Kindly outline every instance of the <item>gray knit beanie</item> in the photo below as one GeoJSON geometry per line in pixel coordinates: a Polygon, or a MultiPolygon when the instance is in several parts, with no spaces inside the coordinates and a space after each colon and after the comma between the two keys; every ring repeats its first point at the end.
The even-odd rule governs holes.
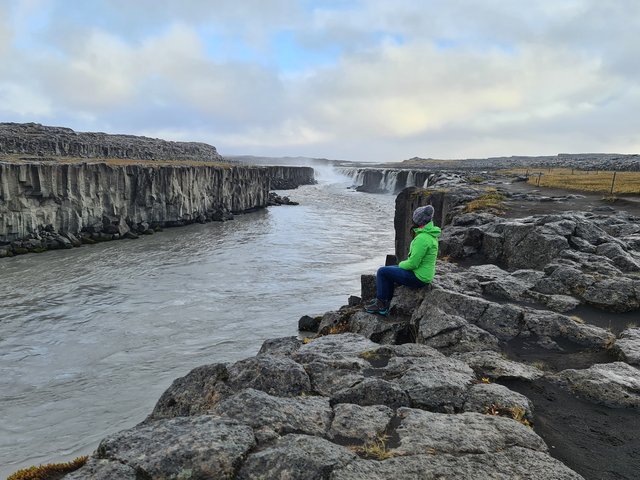
{"type": "Polygon", "coordinates": [[[430,205],[425,205],[427,206],[419,207],[414,210],[412,217],[413,222],[419,226],[423,226],[431,221],[434,213],[434,208],[430,205]]]}

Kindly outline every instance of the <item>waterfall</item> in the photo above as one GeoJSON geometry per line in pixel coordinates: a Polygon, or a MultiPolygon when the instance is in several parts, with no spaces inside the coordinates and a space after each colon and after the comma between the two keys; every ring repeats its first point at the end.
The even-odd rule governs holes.
{"type": "Polygon", "coordinates": [[[389,170],[388,173],[386,183],[386,189],[389,193],[394,194],[396,193],[396,189],[399,171],[397,170],[389,170]]]}
{"type": "Polygon", "coordinates": [[[432,179],[433,175],[426,171],[420,170],[392,169],[360,168],[355,168],[341,167],[336,170],[342,174],[351,178],[353,183],[353,187],[360,191],[375,193],[386,193],[395,194],[400,190],[405,188],[414,186],[426,188],[432,179]]]}
{"type": "Polygon", "coordinates": [[[415,186],[415,174],[413,170],[410,170],[408,174],[406,182],[405,187],[415,186]]]}

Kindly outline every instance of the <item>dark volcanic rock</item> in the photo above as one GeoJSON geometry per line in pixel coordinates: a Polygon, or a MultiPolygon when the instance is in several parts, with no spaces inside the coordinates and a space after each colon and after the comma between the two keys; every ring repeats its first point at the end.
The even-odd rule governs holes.
{"type": "Polygon", "coordinates": [[[531,480],[583,480],[581,476],[545,453],[518,447],[513,447],[502,452],[479,455],[443,455],[423,454],[391,458],[382,462],[374,460],[360,460],[351,463],[345,467],[334,471],[331,480],[387,480],[393,478],[408,480],[473,479],[510,480],[514,479],[531,480]]]}
{"type": "Polygon", "coordinates": [[[638,366],[640,365],[640,328],[629,328],[622,333],[616,341],[614,348],[618,353],[620,359],[630,364],[638,366]]]}
{"type": "Polygon", "coordinates": [[[286,435],[263,450],[250,454],[238,475],[238,480],[263,479],[286,479],[313,480],[327,478],[335,468],[344,466],[357,457],[345,447],[339,446],[324,439],[305,435],[286,435]]]}
{"type": "Polygon", "coordinates": [[[353,442],[372,441],[384,434],[393,416],[394,412],[391,408],[378,404],[370,406],[363,406],[346,403],[341,403],[334,406],[334,416],[329,433],[330,438],[341,439],[349,439],[353,442]]]}
{"type": "Polygon", "coordinates": [[[216,418],[209,416],[191,417],[162,420],[123,431],[106,438],[101,442],[97,450],[97,457],[122,463],[135,469],[137,474],[146,478],[209,478],[230,479],[235,478],[236,471],[245,456],[255,444],[254,434],[250,427],[234,420],[216,418]]]}
{"type": "Polygon", "coordinates": [[[397,413],[401,420],[397,432],[400,438],[400,444],[394,451],[400,455],[414,455],[433,450],[438,453],[461,454],[482,454],[499,452],[515,446],[545,452],[547,447],[542,439],[531,429],[510,419],[506,418],[475,413],[465,413],[453,415],[434,413],[415,409],[401,408],[397,413]]]}
{"type": "Polygon", "coordinates": [[[245,388],[253,388],[277,396],[297,396],[311,390],[310,379],[302,366],[289,358],[269,355],[259,355],[236,363],[228,368],[229,375],[228,384],[234,390],[239,390],[245,388]]]}
{"type": "Polygon", "coordinates": [[[214,409],[215,413],[238,420],[258,430],[262,430],[261,436],[265,436],[265,430],[282,435],[288,433],[301,433],[312,435],[324,436],[327,432],[331,423],[333,413],[327,398],[317,396],[289,398],[274,397],[262,391],[251,389],[245,389],[221,402],[214,409]]]}
{"type": "Polygon", "coordinates": [[[622,362],[617,362],[608,364],[597,364],[585,370],[565,370],[559,373],[554,377],[574,393],[581,397],[596,403],[613,407],[631,407],[640,408],[640,370],[622,362]]]}
{"type": "Polygon", "coordinates": [[[185,376],[174,380],[171,386],[162,394],[149,418],[156,419],[204,414],[222,399],[231,394],[231,390],[225,383],[229,377],[228,370],[224,364],[213,364],[199,367],[194,369],[185,376]]]}

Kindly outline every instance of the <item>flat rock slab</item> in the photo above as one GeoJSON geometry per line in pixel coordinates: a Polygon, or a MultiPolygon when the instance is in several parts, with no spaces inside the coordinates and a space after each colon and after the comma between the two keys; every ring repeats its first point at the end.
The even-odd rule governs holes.
{"type": "Polygon", "coordinates": [[[369,366],[367,362],[359,358],[347,359],[340,359],[332,360],[325,356],[307,356],[304,360],[311,363],[303,363],[304,367],[308,374],[311,380],[312,392],[321,395],[330,397],[337,392],[355,385],[364,379],[364,370],[369,366]]]}
{"type": "Polygon", "coordinates": [[[404,406],[410,406],[411,402],[409,397],[405,391],[397,384],[380,378],[371,377],[369,378],[364,378],[357,383],[334,393],[331,398],[331,403],[335,405],[342,403],[356,404],[362,406],[368,406],[383,405],[392,408],[396,408],[404,406]]]}
{"type": "Polygon", "coordinates": [[[206,416],[183,417],[152,422],[134,427],[105,438],[100,444],[96,452],[98,458],[122,463],[134,469],[145,478],[210,478],[229,479],[234,478],[236,470],[245,456],[255,445],[253,430],[248,426],[235,420],[206,416]]]}
{"type": "Polygon", "coordinates": [[[547,447],[543,440],[531,429],[511,419],[476,413],[465,413],[454,415],[434,413],[416,409],[402,408],[396,412],[401,421],[400,425],[396,430],[399,436],[400,444],[393,452],[399,455],[416,455],[431,452],[455,454],[482,454],[499,452],[513,446],[518,446],[532,450],[547,452],[547,447]]]}
{"type": "Polygon", "coordinates": [[[255,429],[268,429],[277,434],[298,433],[323,436],[328,431],[333,413],[328,398],[312,396],[289,398],[276,397],[261,391],[252,389],[245,389],[218,404],[214,411],[217,414],[235,419],[249,425],[255,429]]]}
{"type": "Polygon", "coordinates": [[[565,370],[559,373],[554,377],[578,396],[596,403],[612,407],[631,407],[640,408],[640,370],[623,362],[616,362],[607,364],[597,364],[587,369],[581,370],[565,370]]]}
{"type": "Polygon", "coordinates": [[[355,459],[356,455],[346,448],[335,444],[327,440],[311,436],[301,435],[286,435],[278,440],[271,446],[249,455],[237,476],[238,480],[263,480],[280,479],[313,480],[328,478],[333,469],[343,467],[355,459]]]}
{"type": "Polygon", "coordinates": [[[482,351],[457,354],[451,356],[464,362],[481,375],[494,380],[501,379],[519,379],[533,381],[543,376],[544,372],[536,367],[513,361],[507,359],[499,353],[492,351],[482,351]]]}
{"type": "Polygon", "coordinates": [[[388,407],[380,405],[370,406],[362,406],[344,403],[346,404],[338,404],[334,406],[334,417],[329,434],[330,438],[337,439],[349,439],[359,441],[370,441],[384,433],[393,415],[393,410],[388,407]]]}
{"type": "Polygon", "coordinates": [[[308,355],[312,355],[325,356],[333,359],[340,358],[350,358],[357,357],[362,353],[379,347],[379,345],[361,335],[353,333],[345,333],[338,335],[327,335],[316,339],[302,346],[294,356],[298,360],[308,355]]]}
{"type": "Polygon", "coordinates": [[[237,362],[228,368],[229,374],[228,385],[235,391],[245,388],[252,388],[264,391],[272,395],[281,396],[298,396],[304,392],[309,392],[311,388],[310,379],[302,366],[289,358],[264,354],[253,357],[237,362]]]}
{"type": "Polygon", "coordinates": [[[413,406],[436,411],[453,411],[461,409],[467,391],[476,378],[473,371],[463,362],[445,357],[438,358],[395,357],[390,360],[388,365],[385,369],[392,375],[397,371],[401,376],[397,380],[397,384],[407,393],[413,406]]]}
{"type": "Polygon", "coordinates": [[[392,458],[381,462],[370,460],[359,460],[333,472],[329,480],[386,480],[391,479],[414,480],[456,480],[460,479],[481,480],[584,480],[581,476],[550,456],[542,452],[517,447],[513,447],[503,452],[475,455],[454,456],[445,454],[429,455],[425,454],[392,458]]]}
{"type": "Polygon", "coordinates": [[[493,383],[489,384],[481,383],[471,387],[468,392],[463,408],[464,412],[470,412],[485,413],[493,407],[497,408],[500,407],[507,409],[511,409],[515,415],[517,409],[523,413],[524,417],[530,420],[533,418],[533,408],[531,403],[528,398],[521,394],[513,391],[504,386],[493,383]]]}

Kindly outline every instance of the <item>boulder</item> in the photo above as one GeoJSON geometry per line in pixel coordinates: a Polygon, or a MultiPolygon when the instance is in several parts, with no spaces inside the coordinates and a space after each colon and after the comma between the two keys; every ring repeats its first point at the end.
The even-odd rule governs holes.
{"type": "Polygon", "coordinates": [[[482,454],[499,452],[514,446],[545,452],[547,447],[543,440],[531,429],[512,419],[476,413],[463,413],[455,415],[442,414],[407,408],[401,408],[396,411],[401,423],[396,431],[399,437],[399,445],[393,452],[399,455],[415,455],[430,451],[439,454],[482,454]]]}
{"type": "Polygon", "coordinates": [[[440,358],[398,357],[391,358],[388,365],[384,370],[391,375],[400,375],[396,383],[406,392],[410,399],[413,407],[435,411],[446,411],[451,413],[461,409],[467,389],[471,386],[475,378],[472,370],[465,364],[457,360],[444,357],[440,358]]]}
{"type": "Polygon", "coordinates": [[[611,407],[629,407],[640,408],[640,370],[623,362],[616,362],[607,364],[596,364],[587,369],[581,370],[570,369],[561,371],[552,378],[560,382],[560,384],[577,395],[593,402],[611,407]]]}
{"type": "Polygon", "coordinates": [[[617,339],[613,348],[617,352],[619,359],[633,365],[640,366],[640,328],[634,327],[635,328],[630,328],[621,333],[618,339],[617,339]]]}
{"type": "Polygon", "coordinates": [[[543,376],[544,372],[535,367],[509,360],[499,353],[492,351],[482,351],[478,352],[462,353],[452,355],[452,358],[460,360],[464,362],[482,377],[486,377],[495,380],[503,379],[506,380],[517,379],[529,381],[533,381],[543,376]]]}
{"type": "Polygon", "coordinates": [[[359,311],[352,315],[348,321],[348,325],[349,331],[359,334],[377,343],[386,344],[393,344],[404,338],[408,337],[408,319],[399,319],[394,316],[385,317],[380,315],[368,313],[364,311],[359,311]]]}
{"type": "Polygon", "coordinates": [[[245,389],[222,401],[214,408],[213,412],[219,415],[235,419],[244,423],[257,430],[268,430],[280,435],[291,433],[302,433],[310,435],[324,436],[329,429],[333,414],[328,399],[324,397],[310,396],[291,398],[276,397],[261,391],[252,389],[245,389]]]}
{"type": "Polygon", "coordinates": [[[90,457],[87,461],[85,465],[81,468],[64,476],[64,480],[85,480],[89,479],[94,480],[137,480],[136,470],[131,466],[115,461],[104,459],[98,459],[94,457],[90,457]]]}
{"type": "Polygon", "coordinates": [[[301,361],[311,380],[312,392],[321,395],[330,397],[339,391],[352,387],[364,379],[364,371],[368,366],[367,362],[361,359],[356,358],[350,359],[340,359],[332,360],[328,358],[307,356],[301,361]]]}
{"type": "Polygon", "coordinates": [[[245,456],[256,445],[252,428],[240,422],[205,415],[193,417],[183,417],[156,421],[114,434],[102,440],[95,454],[98,459],[105,459],[124,464],[136,470],[138,477],[151,478],[209,478],[230,479],[235,478],[236,471],[245,456]]]}
{"type": "Polygon", "coordinates": [[[272,395],[288,397],[295,396],[311,391],[311,383],[309,377],[303,367],[290,358],[263,354],[234,363],[228,369],[228,385],[235,391],[246,388],[252,388],[263,391],[272,395]]]}
{"type": "Polygon", "coordinates": [[[298,331],[318,332],[320,321],[317,317],[313,317],[305,315],[299,319],[298,324],[298,331]]]}
{"type": "Polygon", "coordinates": [[[422,311],[417,311],[412,320],[413,331],[417,331],[416,342],[438,349],[446,354],[492,349],[498,350],[499,346],[498,340],[495,336],[468,322],[462,317],[448,314],[436,307],[420,317],[422,311]]]}
{"type": "Polygon", "coordinates": [[[370,442],[384,434],[394,413],[392,409],[383,405],[362,406],[348,403],[340,403],[334,406],[334,416],[329,433],[329,438],[343,441],[348,440],[353,443],[364,442],[370,442]]]}
{"type": "MultiPolygon", "coordinates": [[[[468,412],[474,412],[486,414],[493,407],[501,407],[508,410],[517,409],[523,412],[525,418],[529,420],[533,420],[533,409],[531,403],[528,398],[521,394],[513,391],[504,386],[493,383],[488,384],[480,383],[471,387],[468,391],[467,397],[463,406],[463,411],[468,412]]],[[[513,410],[514,414],[517,410],[513,410]]]]}
{"type": "Polygon", "coordinates": [[[277,356],[289,356],[298,350],[303,343],[297,336],[289,336],[291,337],[286,337],[270,339],[264,341],[257,355],[267,354],[277,356]]]}
{"type": "Polygon", "coordinates": [[[154,407],[149,419],[156,419],[198,415],[206,413],[222,399],[230,395],[233,391],[225,384],[229,377],[227,367],[223,364],[213,364],[195,368],[185,376],[174,380],[171,385],[162,395],[154,407]]]}
{"type": "Polygon", "coordinates": [[[339,446],[327,440],[312,436],[291,434],[282,437],[269,446],[248,456],[237,476],[237,480],[280,479],[314,480],[328,477],[334,469],[345,466],[356,458],[355,454],[345,447],[339,446]]]}

